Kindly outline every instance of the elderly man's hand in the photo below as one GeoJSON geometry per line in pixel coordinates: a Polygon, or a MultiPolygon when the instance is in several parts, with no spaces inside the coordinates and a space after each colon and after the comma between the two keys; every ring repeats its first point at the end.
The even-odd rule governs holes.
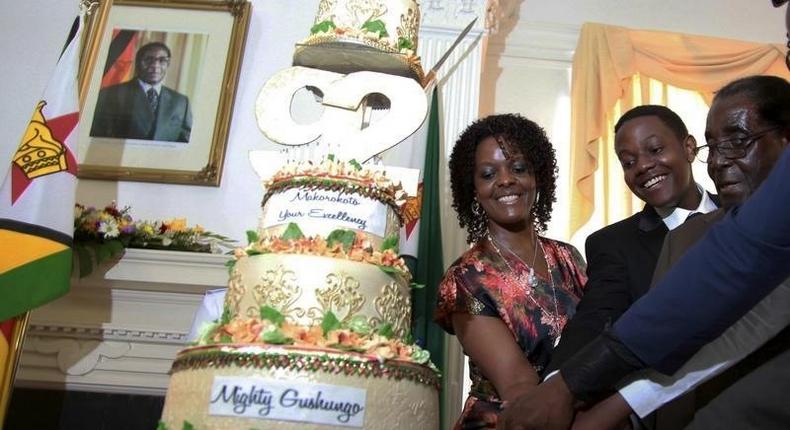
{"type": "Polygon", "coordinates": [[[561,374],[557,374],[536,388],[521,396],[515,401],[507,405],[498,420],[498,430],[565,430],[570,428],[574,414],[573,404],[575,399],[562,378],[561,374]]]}

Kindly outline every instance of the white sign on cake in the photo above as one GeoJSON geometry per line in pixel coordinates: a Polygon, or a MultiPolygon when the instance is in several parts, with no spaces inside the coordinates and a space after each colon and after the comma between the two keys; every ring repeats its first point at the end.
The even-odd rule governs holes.
{"type": "Polygon", "coordinates": [[[214,380],[209,398],[209,415],[218,415],[313,423],[360,428],[364,425],[366,394],[366,390],[357,388],[297,381],[283,381],[249,377],[216,376],[214,380]]]}

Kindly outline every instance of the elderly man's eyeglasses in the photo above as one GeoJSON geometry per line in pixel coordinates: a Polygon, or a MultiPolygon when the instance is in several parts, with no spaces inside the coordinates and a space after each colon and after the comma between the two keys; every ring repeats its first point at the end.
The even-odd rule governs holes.
{"type": "Polygon", "coordinates": [[[777,126],[766,129],[746,136],[729,138],[717,141],[711,141],[707,144],[696,148],[696,155],[697,159],[705,163],[709,162],[714,151],[720,155],[728,159],[738,159],[745,156],[749,147],[755,142],[765,135],[769,133],[782,128],[777,126]]]}
{"type": "Polygon", "coordinates": [[[160,65],[165,66],[169,65],[170,58],[166,56],[154,57],[150,56],[146,56],[141,59],[142,64],[146,67],[155,63],[160,65]]]}

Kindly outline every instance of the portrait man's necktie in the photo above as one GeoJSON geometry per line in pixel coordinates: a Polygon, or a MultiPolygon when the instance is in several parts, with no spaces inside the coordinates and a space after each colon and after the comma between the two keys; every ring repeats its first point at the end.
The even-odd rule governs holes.
{"type": "Polygon", "coordinates": [[[148,102],[152,112],[156,112],[156,111],[158,104],[158,95],[155,89],[153,88],[149,88],[147,92],[147,96],[148,102]]]}

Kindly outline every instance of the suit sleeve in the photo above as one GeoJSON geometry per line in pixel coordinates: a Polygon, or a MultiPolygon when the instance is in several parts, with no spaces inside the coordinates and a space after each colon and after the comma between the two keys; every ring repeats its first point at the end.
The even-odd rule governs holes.
{"type": "Polygon", "coordinates": [[[658,285],[634,304],[613,327],[614,335],[644,363],[663,373],[671,374],[704,345],[718,336],[753,307],[790,275],[790,163],[790,149],[786,149],[770,175],[750,199],[740,208],[734,209],[719,223],[713,225],[703,239],[693,246],[658,285]]]}
{"type": "Polygon", "coordinates": [[[576,312],[564,328],[559,343],[552,354],[552,358],[545,373],[550,373],[558,368],[571,356],[600,334],[603,330],[617,319],[631,304],[627,269],[623,258],[619,250],[612,246],[611,240],[601,235],[593,235],[585,242],[585,251],[588,259],[587,270],[588,279],[582,298],[577,307],[576,312]]]}

